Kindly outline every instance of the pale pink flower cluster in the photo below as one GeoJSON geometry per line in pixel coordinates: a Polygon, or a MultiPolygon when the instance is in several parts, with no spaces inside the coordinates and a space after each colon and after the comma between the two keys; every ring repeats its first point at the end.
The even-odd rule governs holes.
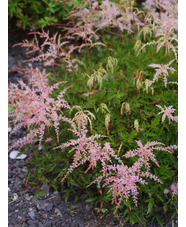
{"type": "Polygon", "coordinates": [[[10,83],[9,90],[9,103],[14,109],[14,111],[10,113],[10,117],[16,117],[15,123],[18,123],[11,133],[13,133],[19,128],[23,126],[29,128],[30,130],[26,137],[17,141],[10,149],[16,146],[23,145],[30,143],[33,139],[39,137],[39,141],[41,144],[46,128],[51,126],[55,128],[57,139],[59,142],[59,135],[58,137],[59,127],[59,123],[62,117],[62,114],[57,113],[63,109],[70,109],[69,105],[63,97],[63,96],[67,89],[61,90],[56,100],[50,97],[54,89],[58,88],[60,84],[65,82],[59,82],[49,87],[47,76],[44,70],[42,73],[38,68],[35,69],[27,69],[24,71],[30,75],[29,80],[30,86],[27,85],[21,80],[18,81],[18,85],[10,83]]]}
{"type": "Polygon", "coordinates": [[[28,34],[31,35],[35,35],[31,43],[27,40],[22,41],[22,42],[15,45],[14,46],[20,45],[23,47],[27,47],[26,52],[28,54],[37,53],[37,56],[25,61],[39,62],[43,62],[44,67],[45,66],[49,66],[53,67],[54,66],[67,67],[69,71],[73,70],[73,69],[77,70],[78,66],[76,62],[76,59],[72,59],[70,55],[73,49],[73,45],[70,46],[69,51],[65,50],[67,49],[67,45],[70,42],[62,39],[66,39],[61,37],[61,34],[56,33],[51,37],[49,36],[49,32],[41,31],[43,32],[32,32],[28,34]],[[40,39],[44,39],[43,43],[40,46],[38,39],[38,35],[40,39]]]}
{"type": "Polygon", "coordinates": [[[98,31],[107,28],[119,28],[122,32],[125,31],[132,32],[132,26],[141,27],[144,23],[139,20],[137,11],[134,7],[132,2],[127,2],[118,3],[112,2],[108,0],[103,0],[100,5],[96,0],[92,5],[92,8],[85,8],[77,10],[69,15],[69,19],[73,22],[75,18],[78,18],[78,22],[73,24],[73,25],[66,29],[67,30],[67,34],[66,38],[69,40],[74,40],[76,37],[76,40],[82,38],[85,43],[80,46],[75,48],[74,50],[78,48],[80,52],[82,47],[86,46],[87,47],[91,47],[96,45],[100,45],[103,43],[97,42],[93,43],[93,39],[98,40],[99,36],[98,31]]]}
{"type": "Polygon", "coordinates": [[[101,2],[103,3],[100,5],[100,9],[101,9],[98,16],[99,16],[99,20],[96,26],[99,29],[101,29],[105,27],[113,27],[118,28],[122,31],[127,30],[125,31],[131,32],[132,30],[132,24],[136,23],[138,26],[143,24],[138,18],[137,14],[132,5],[132,1],[131,4],[127,4],[127,1],[126,3],[118,4],[114,2],[110,2],[109,0],[106,0],[101,2]]]}
{"type": "MultiPolygon", "coordinates": [[[[148,9],[149,14],[152,19],[152,20],[145,21],[149,28],[152,28],[154,34],[156,38],[156,40],[154,40],[145,44],[143,44],[138,53],[147,46],[152,45],[157,45],[156,53],[157,51],[158,53],[161,48],[161,47],[165,46],[165,52],[167,56],[170,50],[172,51],[174,55],[176,60],[178,60],[178,32],[177,34],[178,28],[178,1],[176,0],[145,0],[147,1],[143,4],[146,9],[148,9]]],[[[151,32],[148,32],[151,34],[152,30],[151,32]]],[[[142,30],[144,29],[143,27],[142,30]]]]}
{"type": "MultiPolygon", "coordinates": [[[[172,197],[173,197],[178,194],[178,184],[177,183],[173,183],[170,188],[171,189],[172,197]]],[[[170,191],[171,190],[165,189],[164,190],[164,194],[168,194],[170,191]]]]}
{"type": "Polygon", "coordinates": [[[158,115],[163,113],[162,118],[162,124],[165,120],[166,116],[167,116],[169,120],[169,125],[171,122],[172,121],[178,122],[178,116],[173,116],[172,113],[173,113],[177,110],[172,107],[174,106],[170,106],[168,107],[164,105],[164,109],[162,106],[158,105],[155,105],[161,109],[161,112],[158,113],[158,115]]]}
{"type": "Polygon", "coordinates": [[[146,0],[143,4],[146,9],[154,15],[156,22],[158,25],[157,29],[159,30],[158,33],[161,30],[162,33],[166,33],[167,34],[174,31],[178,31],[178,1],[176,0],[146,0]],[[156,10],[159,9],[159,12],[156,10]]]}
{"type": "Polygon", "coordinates": [[[169,190],[168,189],[164,189],[164,194],[168,194],[169,192],[169,190]]]}
{"type": "Polygon", "coordinates": [[[156,73],[155,74],[152,81],[149,84],[150,87],[155,81],[157,82],[160,77],[163,77],[165,88],[167,85],[167,78],[169,75],[168,70],[171,70],[173,72],[177,71],[173,68],[169,66],[174,62],[174,59],[172,60],[167,64],[163,65],[164,64],[155,64],[153,63],[147,66],[154,68],[155,68],[156,73]]]}
{"type": "MultiPolygon", "coordinates": [[[[149,161],[151,160],[152,161],[159,167],[159,165],[156,159],[154,153],[153,155],[153,150],[163,151],[171,153],[170,152],[170,147],[163,147],[159,145],[164,145],[163,143],[157,142],[147,142],[147,143],[144,147],[140,140],[138,141],[136,141],[139,147],[139,148],[132,150],[128,151],[126,154],[122,155],[126,158],[137,156],[139,157],[137,161],[135,162],[133,166],[135,166],[136,170],[140,173],[141,170],[140,170],[144,165],[146,172],[141,172],[141,176],[148,177],[151,179],[153,179],[161,183],[161,182],[158,177],[150,173],[150,165],[149,161]]],[[[171,147],[177,149],[177,146],[173,146],[171,147]]]]}
{"type": "Polygon", "coordinates": [[[173,196],[178,194],[178,184],[177,183],[173,183],[171,186],[172,193],[172,197],[173,196]]]}
{"type": "Polygon", "coordinates": [[[64,149],[62,148],[73,146],[73,148],[69,151],[75,151],[73,163],[72,164],[69,168],[67,173],[63,179],[62,181],[66,178],[68,174],[72,172],[73,170],[87,161],[91,162],[90,163],[89,166],[86,171],[86,173],[89,169],[93,168],[92,169],[96,167],[98,161],[101,161],[102,165],[102,166],[106,166],[106,162],[111,162],[112,164],[111,157],[114,157],[118,162],[122,163],[122,162],[111,147],[109,143],[105,143],[104,147],[102,148],[100,144],[95,140],[104,136],[102,136],[97,134],[91,136],[87,136],[88,132],[86,128],[86,120],[82,114],[82,119],[79,119],[81,122],[80,126],[78,123],[76,124],[74,119],[72,120],[68,118],[62,116],[62,120],[69,123],[71,126],[73,128],[68,130],[72,131],[77,137],[77,139],[73,139],[55,148],[59,148],[64,149]]]}
{"type": "Polygon", "coordinates": [[[123,164],[112,165],[108,165],[103,169],[102,174],[102,176],[106,179],[102,180],[104,181],[103,187],[108,186],[109,190],[108,193],[112,191],[112,203],[114,203],[117,205],[114,214],[116,214],[117,210],[119,207],[123,198],[128,199],[132,195],[134,203],[137,207],[137,202],[138,188],[137,184],[139,183],[143,184],[147,184],[144,179],[142,179],[136,170],[134,166],[130,167],[127,166],[122,163],[123,164]]]}

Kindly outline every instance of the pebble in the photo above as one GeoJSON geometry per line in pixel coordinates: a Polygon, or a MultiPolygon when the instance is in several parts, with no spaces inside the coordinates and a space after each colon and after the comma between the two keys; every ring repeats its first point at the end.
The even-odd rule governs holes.
{"type": "Polygon", "coordinates": [[[21,152],[14,150],[12,152],[11,150],[9,157],[12,159],[24,159],[28,156],[25,154],[21,154],[21,155],[17,157],[17,155],[21,152]]]}
{"type": "Polygon", "coordinates": [[[32,204],[36,205],[38,208],[38,205],[42,204],[41,203],[37,198],[33,198],[31,202],[32,202],[32,204]]]}
{"type": "Polygon", "coordinates": [[[13,200],[15,201],[18,197],[17,193],[13,193],[13,200]]]}
{"type": "Polygon", "coordinates": [[[31,197],[27,196],[25,196],[25,199],[28,201],[32,200],[31,199],[31,197]]]}
{"type": "Polygon", "coordinates": [[[35,215],[34,211],[30,211],[28,214],[31,219],[34,220],[35,215]]]}
{"type": "Polygon", "coordinates": [[[16,177],[14,183],[14,187],[13,185],[14,191],[18,192],[16,191],[21,191],[22,190],[22,186],[23,186],[22,180],[19,179],[21,178],[16,177]]]}
{"type": "Polygon", "coordinates": [[[50,203],[47,202],[43,204],[38,207],[39,210],[50,211],[52,210],[53,206],[53,205],[54,204],[50,203]]]}
{"type": "Polygon", "coordinates": [[[29,227],[39,227],[39,224],[38,223],[31,220],[28,220],[27,223],[29,227]]]}

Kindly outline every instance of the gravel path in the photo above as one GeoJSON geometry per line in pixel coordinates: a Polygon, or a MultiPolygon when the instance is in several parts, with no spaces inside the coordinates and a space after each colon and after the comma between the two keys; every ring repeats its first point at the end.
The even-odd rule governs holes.
{"type": "MultiPolygon", "coordinates": [[[[114,218],[108,215],[101,219],[92,214],[92,211],[84,201],[80,200],[78,202],[70,201],[66,202],[61,193],[57,191],[53,191],[48,185],[42,185],[41,188],[46,189],[46,193],[37,197],[34,197],[34,188],[28,184],[28,188],[25,187],[24,180],[27,173],[27,169],[24,162],[28,159],[30,154],[26,151],[25,153],[27,156],[24,160],[18,159],[12,159],[8,156],[8,176],[9,174],[8,183],[9,189],[8,193],[9,211],[8,215],[9,227],[50,227],[54,226],[59,227],[97,227],[126,226],[124,227],[131,226],[120,219],[114,218]]],[[[15,30],[10,27],[11,31],[9,34],[9,64],[8,69],[9,77],[8,81],[14,83],[23,76],[12,70],[12,67],[16,67],[22,65],[23,67],[25,63],[21,63],[26,57],[24,48],[18,47],[12,48],[12,45],[28,37],[20,30],[15,30]]],[[[10,147],[17,139],[23,137],[26,133],[24,129],[20,129],[14,134],[9,136],[8,146],[10,147]]],[[[151,227],[160,225],[150,223],[146,225],[151,227]]],[[[9,132],[14,126],[11,122],[9,125],[9,132]]],[[[172,222],[167,222],[166,227],[172,226],[172,222]]],[[[174,222],[175,227],[178,225],[174,222]]],[[[136,224],[135,226],[140,226],[136,224]]]]}

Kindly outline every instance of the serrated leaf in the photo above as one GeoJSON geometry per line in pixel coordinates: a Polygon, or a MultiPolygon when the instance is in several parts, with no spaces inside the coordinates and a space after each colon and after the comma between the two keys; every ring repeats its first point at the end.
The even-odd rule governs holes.
{"type": "Polygon", "coordinates": [[[125,209],[125,213],[124,211],[123,215],[125,217],[129,211],[128,209],[125,209]]]}
{"type": "Polygon", "coordinates": [[[43,189],[38,189],[35,193],[33,197],[35,197],[39,196],[43,194],[45,194],[45,190],[43,189]]]}
{"type": "Polygon", "coordinates": [[[166,201],[163,206],[163,209],[165,213],[166,213],[168,209],[168,205],[166,201]]]}
{"type": "Polygon", "coordinates": [[[158,194],[157,193],[157,197],[163,202],[163,198],[158,194]]]}
{"type": "Polygon", "coordinates": [[[156,219],[158,223],[159,223],[161,227],[163,227],[163,223],[159,217],[157,216],[156,215],[156,219]]]}
{"type": "Polygon", "coordinates": [[[95,199],[94,198],[90,198],[85,200],[87,201],[85,202],[91,203],[95,201],[95,199]]]}
{"type": "Polygon", "coordinates": [[[176,210],[172,215],[171,218],[172,219],[176,218],[178,214],[176,210]]]}
{"type": "Polygon", "coordinates": [[[132,139],[138,134],[137,131],[133,130],[130,135],[130,139],[132,139]]]}
{"type": "Polygon", "coordinates": [[[136,219],[134,214],[131,214],[130,217],[130,221],[132,225],[135,223],[136,219]]]}
{"type": "Polygon", "coordinates": [[[149,214],[152,210],[154,204],[154,200],[152,199],[149,200],[149,201],[147,214],[149,214]]]}
{"type": "Polygon", "coordinates": [[[154,127],[155,127],[159,124],[161,116],[160,115],[156,117],[154,121],[152,121],[151,126],[154,127]]]}
{"type": "Polygon", "coordinates": [[[70,190],[69,190],[65,192],[65,197],[64,195],[65,199],[66,203],[68,199],[70,194],[70,190]]]}
{"type": "Polygon", "coordinates": [[[102,211],[102,213],[104,213],[108,212],[108,209],[104,208],[100,211],[102,211]]]}

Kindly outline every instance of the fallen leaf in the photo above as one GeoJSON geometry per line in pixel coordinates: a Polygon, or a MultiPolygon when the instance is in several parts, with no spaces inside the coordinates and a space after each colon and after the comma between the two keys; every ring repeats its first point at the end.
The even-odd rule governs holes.
{"type": "Polygon", "coordinates": [[[23,181],[24,187],[25,185],[25,190],[29,189],[28,188],[28,184],[26,183],[26,179],[24,177],[23,181]]]}
{"type": "Polygon", "coordinates": [[[62,218],[62,215],[59,209],[55,208],[54,212],[57,216],[61,216],[62,218]]]}
{"type": "Polygon", "coordinates": [[[148,103],[148,105],[155,105],[160,103],[157,101],[152,102],[148,103]]]}

